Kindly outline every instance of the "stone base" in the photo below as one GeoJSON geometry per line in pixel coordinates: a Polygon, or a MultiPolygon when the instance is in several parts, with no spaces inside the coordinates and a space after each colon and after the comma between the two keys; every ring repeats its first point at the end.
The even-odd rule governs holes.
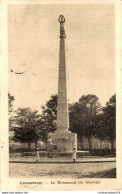
{"type": "Polygon", "coordinates": [[[72,133],[69,131],[65,131],[61,130],[63,131],[56,131],[53,133],[49,133],[48,136],[48,140],[49,144],[50,144],[54,145],[56,150],[54,151],[61,153],[67,153],[71,152],[72,153],[74,148],[75,148],[77,152],[77,134],[73,133],[72,133]]]}

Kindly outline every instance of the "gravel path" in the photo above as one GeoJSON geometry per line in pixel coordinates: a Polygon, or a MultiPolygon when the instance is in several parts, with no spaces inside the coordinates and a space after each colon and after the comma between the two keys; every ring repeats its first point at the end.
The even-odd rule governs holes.
{"type": "MultiPolygon", "coordinates": [[[[68,163],[70,164],[62,163],[54,163],[56,164],[50,163],[35,163],[30,164],[24,163],[10,163],[10,176],[16,178],[14,177],[29,178],[35,177],[34,178],[38,177],[47,178],[74,178],[72,179],[79,178],[86,178],[84,177],[93,178],[99,178],[109,171],[116,167],[116,162],[105,162],[101,163],[68,163]]],[[[112,178],[114,178],[113,176],[112,178]]]]}

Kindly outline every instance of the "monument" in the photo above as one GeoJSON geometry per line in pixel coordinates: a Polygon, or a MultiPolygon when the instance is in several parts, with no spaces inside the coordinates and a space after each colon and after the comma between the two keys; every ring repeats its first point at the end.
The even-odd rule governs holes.
{"type": "Polygon", "coordinates": [[[60,37],[59,35],[60,41],[59,62],[59,67],[58,86],[58,97],[57,116],[57,130],[53,133],[49,133],[48,138],[48,139],[55,147],[56,151],[60,153],[72,153],[74,148],[77,150],[77,136],[75,133],[71,133],[68,129],[69,129],[69,115],[68,110],[67,93],[66,74],[66,68],[65,49],[65,38],[66,38],[64,26],[65,22],[65,19],[63,15],[60,15],[59,20],[58,20],[60,23],[60,37]]]}

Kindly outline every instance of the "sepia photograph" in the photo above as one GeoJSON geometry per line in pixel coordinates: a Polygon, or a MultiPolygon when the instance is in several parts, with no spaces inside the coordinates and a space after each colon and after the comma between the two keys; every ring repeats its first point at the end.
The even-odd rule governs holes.
{"type": "Polygon", "coordinates": [[[2,78],[2,99],[4,98],[1,108],[1,143],[1,177],[1,181],[4,189],[27,190],[84,190],[115,189],[120,189],[121,157],[121,127],[119,127],[120,121],[120,94],[118,94],[120,81],[119,81],[121,61],[119,65],[120,47],[117,47],[120,40],[117,19],[117,5],[112,1],[108,3],[104,2],[100,3],[88,1],[84,3],[72,3],[58,1],[57,3],[48,3],[29,1],[19,2],[11,0],[6,6],[6,15],[2,14],[7,22],[4,33],[7,38],[3,41],[3,46],[6,42],[6,52],[2,78]]]}
{"type": "Polygon", "coordinates": [[[116,99],[115,76],[115,8],[113,4],[107,5],[90,4],[76,5],[8,5],[8,50],[9,84],[8,88],[9,118],[9,172],[11,177],[45,177],[78,179],[83,178],[116,178],[116,99]]]}

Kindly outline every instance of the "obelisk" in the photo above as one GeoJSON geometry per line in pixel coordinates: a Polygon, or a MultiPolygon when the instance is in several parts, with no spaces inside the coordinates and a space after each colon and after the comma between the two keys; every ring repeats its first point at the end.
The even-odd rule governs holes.
{"type": "Polygon", "coordinates": [[[69,125],[68,105],[67,100],[67,92],[66,75],[66,67],[65,50],[65,40],[66,36],[65,35],[65,31],[64,27],[65,19],[63,15],[62,14],[59,18],[60,26],[60,42],[59,59],[59,70],[58,87],[58,100],[57,117],[57,130],[60,132],[68,131],[69,125]]]}
{"type": "Polygon", "coordinates": [[[74,148],[77,150],[77,135],[74,133],[70,133],[72,132],[68,130],[69,128],[69,115],[68,111],[67,92],[66,73],[66,67],[65,48],[65,38],[66,38],[64,26],[65,22],[65,19],[63,15],[60,15],[58,20],[60,24],[60,34],[59,39],[60,37],[59,63],[59,67],[58,86],[58,97],[57,116],[57,130],[53,133],[49,133],[48,136],[48,140],[54,145],[57,152],[58,153],[72,153],[74,148]]]}

